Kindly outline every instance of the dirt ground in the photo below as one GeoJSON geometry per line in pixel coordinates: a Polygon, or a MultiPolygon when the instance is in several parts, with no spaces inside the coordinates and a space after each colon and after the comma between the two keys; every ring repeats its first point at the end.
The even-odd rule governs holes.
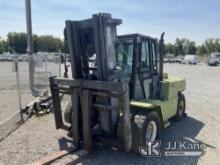
{"type": "MultiPolygon", "coordinates": [[[[173,122],[170,127],[163,131],[161,141],[161,151],[163,151],[169,141],[185,141],[198,142],[206,145],[206,150],[204,151],[202,156],[189,156],[169,157],[162,155],[162,158],[144,158],[132,153],[127,154],[117,150],[113,150],[106,147],[97,146],[89,157],[84,160],[79,164],[106,164],[104,165],[113,164],[168,164],[166,165],[175,164],[192,164],[192,165],[196,164],[207,165],[205,164],[220,165],[220,159],[220,110],[220,67],[209,67],[204,64],[194,65],[165,64],[165,71],[175,76],[185,77],[187,82],[187,88],[184,93],[186,98],[187,104],[186,110],[188,117],[179,122],[173,122]]],[[[12,165],[29,164],[45,155],[49,153],[66,147],[65,132],[61,130],[55,130],[53,114],[51,114],[41,117],[33,117],[15,131],[0,143],[0,165],[4,165],[8,164],[12,165]]],[[[2,98],[6,95],[2,93],[6,90],[2,88],[2,82],[7,78],[6,74],[4,78],[1,77],[0,82],[1,93],[0,94],[1,100],[0,104],[1,110],[10,111],[10,107],[5,108],[4,104],[10,101],[7,97],[2,102],[2,98]]],[[[71,160],[71,154],[63,159],[52,164],[63,164],[71,160]]],[[[0,64],[0,73],[2,68],[0,64]]]]}

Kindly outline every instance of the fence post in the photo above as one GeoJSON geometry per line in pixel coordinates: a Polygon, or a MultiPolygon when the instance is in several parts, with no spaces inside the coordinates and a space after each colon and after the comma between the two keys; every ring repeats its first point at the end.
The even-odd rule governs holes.
{"type": "Polygon", "coordinates": [[[58,60],[59,62],[59,77],[61,77],[61,55],[60,55],[58,60]]]}
{"type": "Polygon", "coordinates": [[[16,79],[17,83],[17,87],[18,101],[20,113],[21,121],[23,122],[24,121],[22,111],[21,113],[22,109],[21,96],[20,81],[19,68],[18,61],[17,61],[14,63],[15,65],[16,79]]]}
{"type": "Polygon", "coordinates": [[[32,0],[25,0],[26,12],[26,18],[27,34],[27,53],[29,57],[29,80],[30,90],[33,90],[34,88],[34,66],[33,53],[32,55],[33,51],[33,47],[32,32],[32,27],[31,10],[31,3],[30,1],[32,0]]]}

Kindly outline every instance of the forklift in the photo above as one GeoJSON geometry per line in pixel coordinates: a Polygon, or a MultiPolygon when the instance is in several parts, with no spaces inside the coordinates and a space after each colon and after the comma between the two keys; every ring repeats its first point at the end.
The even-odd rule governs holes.
{"type": "Polygon", "coordinates": [[[147,143],[155,141],[159,136],[162,130],[170,125],[170,119],[173,118],[180,121],[185,115],[185,98],[182,93],[186,87],[186,83],[185,79],[171,76],[163,72],[164,44],[164,32],[161,36],[160,40],[147,36],[139,34],[130,34],[117,36],[117,26],[121,24],[123,20],[112,18],[111,14],[105,13],[94,14],[90,19],[71,21],[67,19],[64,31],[65,41],[68,46],[70,57],[72,77],[70,78],[49,77],[51,91],[54,111],[56,128],[66,130],[73,141],[74,146],[79,149],[84,149],[90,152],[96,142],[101,143],[127,152],[132,151],[138,152],[140,147],[146,147],[147,143]],[[61,103],[60,94],[63,93],[71,96],[71,103],[63,110],[61,110],[61,103]]]}

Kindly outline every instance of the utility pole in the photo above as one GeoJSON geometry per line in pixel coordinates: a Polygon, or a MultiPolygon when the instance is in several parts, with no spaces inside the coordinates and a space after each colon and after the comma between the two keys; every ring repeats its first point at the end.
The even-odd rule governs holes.
{"type": "Polygon", "coordinates": [[[33,90],[34,88],[34,69],[35,71],[34,67],[33,52],[33,46],[32,31],[32,27],[31,10],[31,0],[25,0],[26,12],[26,18],[27,34],[27,52],[29,59],[28,57],[29,61],[29,82],[30,90],[33,90]]]}

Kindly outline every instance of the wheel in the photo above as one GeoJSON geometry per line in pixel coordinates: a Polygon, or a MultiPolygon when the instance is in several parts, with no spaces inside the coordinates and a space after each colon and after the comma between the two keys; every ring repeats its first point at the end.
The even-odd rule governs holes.
{"type": "Polygon", "coordinates": [[[179,121],[183,118],[184,118],[186,114],[185,113],[185,109],[186,105],[185,96],[181,93],[179,93],[178,98],[177,111],[175,117],[176,120],[179,121]]]}
{"type": "Polygon", "coordinates": [[[152,142],[159,138],[162,128],[161,121],[159,116],[157,112],[153,111],[149,112],[142,111],[144,112],[140,112],[134,116],[134,120],[132,122],[132,136],[133,138],[132,147],[135,152],[138,152],[140,147],[148,147],[146,146],[148,142],[152,142]]]}
{"type": "Polygon", "coordinates": [[[218,62],[216,62],[215,61],[214,66],[218,66],[218,62]]]}
{"type": "Polygon", "coordinates": [[[65,106],[64,117],[64,121],[68,123],[71,123],[71,118],[72,110],[72,106],[71,102],[68,102],[66,108],[65,106]]]}
{"type": "Polygon", "coordinates": [[[156,139],[157,133],[157,126],[156,121],[152,120],[148,123],[145,134],[145,136],[146,141],[152,142],[156,139]]]}

